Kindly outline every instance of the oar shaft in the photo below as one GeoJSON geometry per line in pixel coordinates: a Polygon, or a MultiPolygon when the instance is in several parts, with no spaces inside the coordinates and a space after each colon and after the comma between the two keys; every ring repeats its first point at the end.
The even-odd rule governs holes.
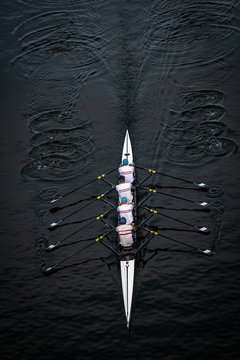
{"type": "Polygon", "coordinates": [[[99,240],[99,243],[107,248],[111,251],[118,256],[119,254],[116,250],[109,245],[104,242],[103,240],[99,240]]]}
{"type": "MultiPolygon", "coordinates": [[[[73,253],[69,256],[63,259],[59,262],[52,266],[49,266],[45,271],[46,273],[50,272],[58,266],[60,265],[71,258],[94,244],[94,242],[93,242],[73,253]]],[[[106,236],[112,232],[114,230],[112,230],[105,233],[96,238],[95,241],[102,243],[101,240],[106,236]]]]}
{"type": "Polygon", "coordinates": [[[200,187],[208,187],[208,185],[204,183],[200,182],[195,182],[181,178],[172,175],[166,174],[165,173],[155,170],[146,168],[138,166],[136,166],[136,168],[147,171],[153,174],[157,174],[161,175],[178,180],[183,181],[188,183],[193,184],[200,187]]]}
{"type": "Polygon", "coordinates": [[[171,238],[167,236],[160,234],[159,233],[154,231],[147,228],[142,227],[140,228],[154,235],[156,235],[162,237],[163,237],[176,243],[178,243],[194,249],[197,250],[199,249],[189,244],[187,244],[181,241],[174,239],[171,238]]]}
{"type": "Polygon", "coordinates": [[[194,203],[194,201],[184,198],[174,195],[162,192],[158,190],[148,188],[143,186],[139,186],[137,185],[138,187],[150,192],[161,194],[167,196],[178,199],[193,203],[194,203]]]}
{"type": "Polygon", "coordinates": [[[102,220],[104,216],[108,214],[108,213],[114,209],[114,208],[111,209],[104,213],[99,215],[95,216],[94,220],[85,225],[70,235],[66,238],[59,242],[61,243],[67,239],[71,236],[75,234],[84,229],[96,221],[101,220],[102,220]]]}
{"type": "Polygon", "coordinates": [[[69,256],[65,258],[56,264],[56,266],[58,266],[66,261],[79,253],[84,250],[93,245],[95,243],[91,243],[89,244],[84,247],[80,249],[76,252],[73,253],[69,256]]]}
{"type": "Polygon", "coordinates": [[[136,249],[135,255],[137,255],[145,245],[151,241],[154,236],[153,234],[149,239],[147,239],[141,244],[137,250],[136,249]]]}
{"type": "MultiPolygon", "coordinates": [[[[79,229],[75,231],[62,240],[57,242],[56,244],[52,244],[47,248],[45,250],[49,251],[55,248],[66,240],[78,233],[85,228],[86,228],[90,225],[96,221],[101,220],[103,220],[103,217],[108,214],[108,213],[116,208],[117,207],[115,207],[111,209],[102,214],[100,214],[96,216],[94,216],[94,220],[88,223],[79,229]]],[[[90,220],[92,217],[88,219],[83,220],[85,221],[90,220]]]]}
{"type": "Polygon", "coordinates": [[[153,193],[157,193],[163,195],[178,199],[186,201],[192,203],[199,204],[197,205],[205,207],[210,205],[209,203],[202,201],[195,201],[188,199],[184,198],[174,195],[168,193],[162,192],[158,190],[149,188],[143,186],[135,185],[138,187],[145,190],[153,193]]]}
{"type": "Polygon", "coordinates": [[[189,223],[184,221],[170,216],[159,212],[158,211],[144,206],[139,206],[142,208],[149,211],[154,214],[165,217],[183,224],[193,227],[195,227],[195,226],[189,223]]]}
{"type": "Polygon", "coordinates": [[[65,216],[62,220],[66,220],[68,218],[72,216],[84,208],[90,205],[96,201],[97,201],[97,198],[93,200],[87,204],[86,204],[73,212],[65,216]]]}
{"type": "Polygon", "coordinates": [[[215,254],[215,252],[211,250],[207,249],[201,249],[188,244],[183,242],[169,237],[165,235],[160,234],[157,232],[151,230],[147,228],[141,228],[144,230],[154,235],[158,235],[159,236],[167,239],[173,242],[178,243],[193,249],[199,253],[204,255],[211,256],[215,254]]]}
{"type": "Polygon", "coordinates": [[[54,222],[55,223],[50,224],[48,228],[51,230],[56,226],[62,222],[63,221],[72,216],[84,208],[88,206],[94,202],[98,200],[103,198],[106,194],[110,193],[114,188],[113,186],[112,188],[96,197],[96,198],[87,204],[83,206],[71,213],[67,215],[61,219],[54,222]]]}
{"type": "Polygon", "coordinates": [[[77,191],[86,186],[89,185],[94,182],[98,180],[102,179],[107,175],[118,169],[119,168],[115,168],[111,170],[101,175],[100,175],[95,179],[93,179],[93,180],[78,187],[64,194],[58,198],[56,199],[51,200],[50,203],[53,203],[71,194],[76,191],[77,191]]]}

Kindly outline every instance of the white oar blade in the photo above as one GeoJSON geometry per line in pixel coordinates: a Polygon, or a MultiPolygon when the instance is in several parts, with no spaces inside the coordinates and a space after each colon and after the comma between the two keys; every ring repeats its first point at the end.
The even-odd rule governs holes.
{"type": "Polygon", "coordinates": [[[60,241],[58,242],[50,245],[46,248],[45,249],[46,251],[50,251],[60,244],[60,241]]]}
{"type": "Polygon", "coordinates": [[[211,204],[204,201],[196,201],[195,203],[199,205],[199,206],[206,207],[210,205],[211,204]]]}
{"type": "Polygon", "coordinates": [[[51,272],[54,268],[55,266],[51,267],[49,267],[45,269],[45,273],[47,273],[51,272]]]}
{"type": "Polygon", "coordinates": [[[58,198],[54,199],[49,202],[52,203],[53,203],[61,199],[63,197],[61,196],[58,198]]]}
{"type": "Polygon", "coordinates": [[[194,182],[193,184],[199,187],[203,188],[207,188],[208,186],[209,185],[202,182],[194,182]]]}
{"type": "Polygon", "coordinates": [[[194,227],[199,231],[206,233],[210,232],[208,231],[210,230],[206,227],[204,226],[200,226],[198,225],[194,227]]]}
{"type": "Polygon", "coordinates": [[[58,226],[59,223],[63,221],[60,219],[61,220],[57,220],[49,225],[48,228],[51,229],[57,226],[58,226]]]}
{"type": "Polygon", "coordinates": [[[202,248],[203,249],[198,248],[198,251],[202,253],[203,254],[210,256],[216,254],[216,253],[208,249],[202,248]]]}

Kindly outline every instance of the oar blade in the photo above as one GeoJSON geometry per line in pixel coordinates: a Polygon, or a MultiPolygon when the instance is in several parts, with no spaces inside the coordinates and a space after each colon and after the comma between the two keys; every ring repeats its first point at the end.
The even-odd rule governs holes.
{"type": "Polygon", "coordinates": [[[61,199],[62,197],[61,195],[61,197],[54,199],[51,200],[50,203],[53,203],[61,199]]]}
{"type": "Polygon", "coordinates": [[[207,227],[199,225],[196,225],[195,228],[199,231],[205,233],[209,233],[210,231],[207,227]]]}
{"type": "Polygon", "coordinates": [[[63,208],[59,207],[55,207],[48,210],[50,211],[48,212],[55,213],[63,208]]]}
{"type": "Polygon", "coordinates": [[[60,241],[56,242],[58,243],[54,243],[45,248],[45,251],[51,251],[60,244],[60,241]]]}
{"type": "Polygon", "coordinates": [[[202,254],[209,256],[215,255],[217,253],[215,252],[205,248],[199,249],[201,248],[196,249],[202,254]]]}
{"type": "Polygon", "coordinates": [[[199,187],[204,188],[208,188],[208,184],[201,182],[193,182],[193,184],[199,187]]]}
{"type": "Polygon", "coordinates": [[[50,230],[54,229],[55,227],[59,225],[62,221],[62,219],[58,220],[57,220],[49,225],[48,228],[50,230]]]}
{"type": "Polygon", "coordinates": [[[48,268],[44,269],[44,274],[47,275],[51,274],[54,270],[55,272],[55,268],[59,265],[57,264],[55,264],[55,265],[47,267],[48,268]]]}
{"type": "Polygon", "coordinates": [[[203,207],[207,207],[210,206],[210,203],[203,201],[195,201],[196,204],[203,207]]]}

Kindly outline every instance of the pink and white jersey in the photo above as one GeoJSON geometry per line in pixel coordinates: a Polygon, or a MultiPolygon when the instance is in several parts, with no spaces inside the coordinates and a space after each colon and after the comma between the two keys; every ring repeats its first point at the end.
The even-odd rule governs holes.
{"type": "Polygon", "coordinates": [[[118,232],[120,243],[123,247],[126,246],[130,246],[133,244],[133,240],[132,233],[133,228],[132,226],[128,224],[123,224],[125,225],[119,225],[116,229],[117,233],[118,232]]]}
{"type": "Polygon", "coordinates": [[[125,166],[120,166],[119,169],[119,174],[125,177],[125,182],[128,183],[132,183],[134,180],[134,166],[124,165],[125,166]]]}
{"type": "Polygon", "coordinates": [[[117,211],[119,212],[120,218],[123,217],[127,218],[126,219],[126,224],[129,224],[133,222],[133,205],[131,204],[123,204],[119,206],[118,205],[117,211]]]}
{"type": "Polygon", "coordinates": [[[127,198],[127,202],[132,202],[133,196],[131,192],[131,187],[132,187],[131,183],[123,183],[116,186],[116,190],[118,191],[119,198],[119,202],[121,202],[121,198],[124,197],[126,197],[127,198]]]}

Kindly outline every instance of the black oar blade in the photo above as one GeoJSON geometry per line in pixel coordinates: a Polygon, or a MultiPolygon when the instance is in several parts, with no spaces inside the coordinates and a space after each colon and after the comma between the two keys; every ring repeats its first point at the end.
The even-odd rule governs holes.
{"type": "Polygon", "coordinates": [[[63,208],[59,207],[55,207],[48,210],[50,211],[48,212],[55,213],[63,208]]]}

